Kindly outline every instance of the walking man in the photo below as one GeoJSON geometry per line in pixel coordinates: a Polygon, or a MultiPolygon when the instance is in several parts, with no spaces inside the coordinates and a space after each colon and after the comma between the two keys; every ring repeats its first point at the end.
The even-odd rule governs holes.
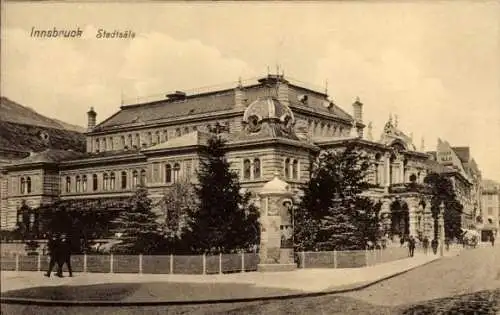
{"type": "Polygon", "coordinates": [[[409,254],[410,257],[413,257],[414,255],[414,251],[416,244],[415,240],[413,236],[410,236],[408,240],[409,254]]]}
{"type": "Polygon", "coordinates": [[[58,269],[58,274],[61,278],[63,275],[63,271],[62,271],[64,264],[66,264],[68,269],[69,275],[71,277],[72,277],[71,256],[71,248],[70,243],[66,236],[66,235],[63,234],[62,236],[58,260],[59,270],[58,269]]]}
{"type": "MultiPolygon", "coordinates": [[[[46,277],[50,277],[50,275],[56,263],[57,263],[59,267],[59,263],[58,259],[60,246],[60,240],[58,235],[52,235],[48,241],[47,248],[48,248],[48,252],[50,259],[49,264],[49,268],[45,275],[46,277]]],[[[59,268],[58,269],[58,275],[59,273],[59,268]]]]}
{"type": "Polygon", "coordinates": [[[494,246],[495,238],[493,234],[492,234],[490,239],[491,241],[492,246],[494,246]]]}

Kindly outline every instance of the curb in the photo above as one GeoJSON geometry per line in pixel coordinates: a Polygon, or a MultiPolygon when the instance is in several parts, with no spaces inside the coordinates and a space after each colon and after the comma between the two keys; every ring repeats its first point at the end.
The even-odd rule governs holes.
{"type": "Polygon", "coordinates": [[[441,257],[410,268],[370,282],[354,284],[350,287],[342,289],[334,289],[316,292],[283,295],[245,298],[196,300],[185,301],[187,300],[177,301],[83,301],[61,300],[33,299],[10,297],[0,297],[0,303],[10,304],[25,305],[52,306],[73,306],[106,307],[129,306],[164,306],[214,304],[243,303],[248,302],[282,300],[312,297],[316,297],[344,293],[353,292],[361,290],[403,274],[418,268],[440,260],[441,257]]]}

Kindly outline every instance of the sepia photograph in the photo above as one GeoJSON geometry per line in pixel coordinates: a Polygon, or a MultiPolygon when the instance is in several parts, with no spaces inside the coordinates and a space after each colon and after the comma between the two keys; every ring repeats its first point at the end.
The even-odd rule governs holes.
{"type": "Polygon", "coordinates": [[[494,242],[500,235],[500,1],[360,1],[7,1],[1,1],[0,152],[0,314],[326,314],[330,315],[500,314],[500,245],[494,242]]]}

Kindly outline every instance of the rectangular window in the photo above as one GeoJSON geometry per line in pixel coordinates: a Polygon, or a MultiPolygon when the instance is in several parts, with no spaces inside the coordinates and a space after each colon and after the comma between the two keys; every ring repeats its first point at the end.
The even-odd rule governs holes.
{"type": "Polygon", "coordinates": [[[488,215],[493,215],[493,207],[488,207],[488,215]]]}

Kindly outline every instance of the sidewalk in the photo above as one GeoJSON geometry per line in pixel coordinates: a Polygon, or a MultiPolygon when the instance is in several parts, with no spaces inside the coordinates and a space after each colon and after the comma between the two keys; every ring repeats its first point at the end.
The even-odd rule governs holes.
{"type": "MultiPolygon", "coordinates": [[[[351,289],[371,283],[380,281],[439,259],[439,255],[416,253],[414,257],[363,268],[335,269],[299,269],[289,272],[253,272],[216,275],[180,275],[130,274],[76,273],[74,277],[59,278],[55,277],[49,279],[43,276],[43,272],[23,272],[1,271],[1,292],[44,286],[76,286],[115,283],[186,283],[207,284],[244,284],[259,288],[271,288],[306,293],[311,293],[336,290],[351,289]]],[[[456,255],[459,251],[450,249],[450,252],[445,252],[447,257],[456,255]]]]}

